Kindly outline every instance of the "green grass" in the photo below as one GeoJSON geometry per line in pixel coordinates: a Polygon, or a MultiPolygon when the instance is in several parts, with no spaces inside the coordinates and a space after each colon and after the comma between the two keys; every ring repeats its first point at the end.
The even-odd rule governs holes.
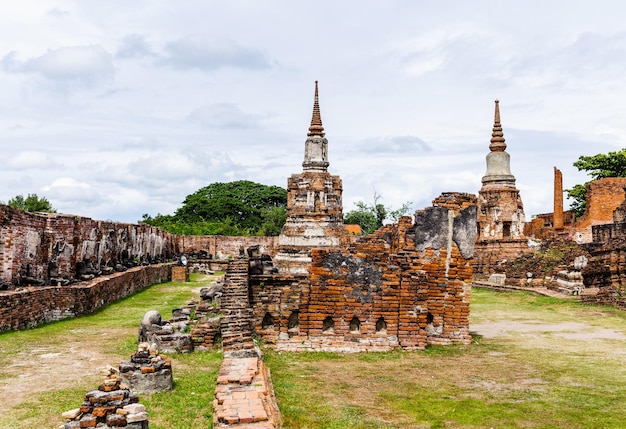
{"type": "Polygon", "coordinates": [[[471,323],[525,323],[532,328],[546,325],[546,330],[513,331],[493,339],[474,335],[474,342],[468,346],[432,347],[422,352],[395,352],[349,355],[280,353],[268,349],[266,359],[270,367],[285,426],[293,429],[316,428],[551,428],[626,428],[626,346],[622,340],[608,338],[586,339],[570,339],[560,335],[579,332],[549,328],[563,324],[584,324],[585,329],[613,330],[626,335],[626,314],[612,308],[587,305],[524,293],[498,293],[490,291],[473,290],[471,323]]]}
{"type": "MultiPolygon", "coordinates": [[[[154,309],[160,311],[164,319],[170,318],[172,309],[185,304],[198,295],[191,290],[208,282],[193,274],[189,283],[166,283],[154,285],[133,296],[114,303],[91,315],[47,324],[28,330],[0,334],[0,361],[4,366],[0,376],[0,383],[8,385],[6,392],[10,395],[12,385],[22,377],[36,372],[39,365],[49,363],[37,356],[43,354],[67,353],[68,347],[74,347],[79,353],[81,348],[89,348],[91,352],[115,366],[136,351],[138,326],[145,311],[154,309]]],[[[171,356],[174,376],[174,391],[141,397],[140,401],[148,407],[151,428],[173,428],[190,429],[211,427],[212,418],[212,401],[214,393],[216,376],[222,358],[219,352],[171,356]]],[[[55,379],[53,367],[45,370],[45,380],[33,378],[32,383],[47,383],[45,391],[30,394],[14,407],[0,411],[0,428],[22,429],[37,427],[56,427],[62,424],[61,413],[80,406],[86,392],[95,388],[101,383],[100,367],[93,367],[93,374],[72,379],[55,379]]],[[[61,365],[73,363],[70,355],[67,362],[56,363],[61,365]]]]}
{"type": "MultiPolygon", "coordinates": [[[[472,345],[436,346],[420,352],[399,351],[353,354],[277,352],[265,347],[266,363],[270,369],[285,428],[358,429],[462,428],[626,428],[626,341],[626,313],[609,307],[593,306],[520,292],[508,293],[474,290],[472,296],[471,325],[486,327],[497,325],[506,331],[506,335],[494,336],[473,334],[472,345]]],[[[31,330],[0,335],[0,361],[5,365],[0,375],[0,386],[20,379],[19,364],[32,354],[53,353],[68,347],[94,347],[113,364],[127,359],[135,349],[138,323],[146,310],[157,309],[167,318],[171,309],[187,302],[200,284],[193,278],[191,283],[167,283],[153,286],[132,297],[113,304],[93,315],[50,324],[31,330]]],[[[216,377],[221,361],[221,353],[194,353],[172,356],[175,384],[174,391],[141,397],[141,402],[147,406],[152,429],[192,429],[212,427],[212,403],[216,377]]],[[[56,380],[51,367],[50,387],[0,411],[0,428],[56,427],[61,423],[60,412],[79,406],[86,391],[96,387],[101,377],[96,370],[93,376],[56,380]]]]}

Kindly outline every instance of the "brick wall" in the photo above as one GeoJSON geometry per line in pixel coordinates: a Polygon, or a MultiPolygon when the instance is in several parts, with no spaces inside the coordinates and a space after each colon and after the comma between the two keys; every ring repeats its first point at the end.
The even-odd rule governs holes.
{"type": "Polygon", "coordinates": [[[150,285],[166,281],[170,278],[171,264],[160,264],[133,268],[121,273],[116,273],[109,276],[97,278],[88,282],[83,282],[68,286],[46,286],[34,288],[21,288],[17,290],[0,292],[0,331],[24,329],[31,328],[41,323],[59,320],[80,315],[90,314],[99,308],[119,299],[132,295],[150,285]]]}
{"type": "Polygon", "coordinates": [[[466,343],[470,341],[469,324],[470,283],[472,276],[472,261],[476,232],[476,206],[460,209],[456,207],[432,207],[416,213],[414,225],[409,217],[400,218],[399,223],[385,226],[371,235],[362,237],[344,250],[314,249],[312,253],[312,264],[309,276],[278,275],[272,276],[252,276],[251,281],[251,298],[257,334],[280,349],[296,350],[373,351],[400,347],[406,349],[423,349],[429,344],[446,344],[456,341],[466,343]]]}
{"type": "Polygon", "coordinates": [[[241,251],[257,245],[260,252],[275,256],[277,237],[178,236],[145,224],[129,224],[95,220],[78,216],[55,214],[30,213],[0,204],[0,290],[24,285],[64,284],[70,281],[85,279],[92,276],[104,275],[142,264],[158,263],[174,259],[181,254],[209,257],[216,259],[237,257],[241,251]]]}
{"type": "Polygon", "coordinates": [[[55,284],[92,275],[109,274],[113,271],[146,263],[155,263],[170,259],[174,253],[171,235],[163,231],[144,224],[136,225],[93,220],[89,218],[67,215],[29,213],[0,204],[0,260],[2,264],[0,282],[6,286],[55,284]]]}
{"type": "Polygon", "coordinates": [[[572,234],[572,238],[588,243],[592,241],[592,226],[597,225],[613,223],[613,213],[625,199],[624,187],[626,187],[626,178],[606,178],[593,181],[587,186],[587,204],[585,212],[576,222],[572,234]]]}
{"type": "Polygon", "coordinates": [[[278,237],[246,236],[247,237],[215,236],[175,236],[175,247],[186,254],[203,258],[221,259],[238,257],[241,249],[245,250],[253,246],[259,246],[260,253],[264,253],[273,257],[276,253],[278,237]]]}

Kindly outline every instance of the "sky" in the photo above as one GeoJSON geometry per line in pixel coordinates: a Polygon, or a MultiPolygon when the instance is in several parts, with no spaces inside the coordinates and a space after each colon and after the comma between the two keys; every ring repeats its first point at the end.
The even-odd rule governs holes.
{"type": "Polygon", "coordinates": [[[626,146],[626,6],[623,1],[530,1],[518,2],[453,0],[442,2],[400,0],[288,1],[134,0],[22,0],[1,2],[0,17],[0,202],[31,193],[46,197],[59,212],[98,219],[135,223],[144,215],[173,214],[188,195],[211,183],[244,180],[286,187],[289,175],[301,172],[306,135],[311,118],[315,80],[319,81],[319,103],[329,148],[330,172],[343,178],[343,213],[353,210],[357,201],[373,202],[375,194],[391,209],[411,201],[412,211],[426,207],[442,192],[479,192],[493,126],[494,100],[499,99],[502,124],[513,173],[528,217],[553,211],[553,167],[561,169],[565,189],[590,179],[571,165],[581,156],[620,150],[626,146]]]}

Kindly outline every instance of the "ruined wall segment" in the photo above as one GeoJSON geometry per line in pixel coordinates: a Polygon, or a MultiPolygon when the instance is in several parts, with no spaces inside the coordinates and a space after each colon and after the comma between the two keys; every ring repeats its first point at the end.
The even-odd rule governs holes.
{"type": "Polygon", "coordinates": [[[305,150],[302,173],[292,175],[288,180],[287,220],[278,239],[278,249],[274,262],[280,271],[293,274],[306,274],[311,262],[311,248],[332,248],[345,245],[350,241],[349,235],[343,224],[342,191],[342,183],[340,177],[331,175],[328,171],[328,144],[322,124],[319,106],[317,81],[316,81],[313,112],[311,123],[305,144],[305,150]]]}
{"type": "Polygon", "coordinates": [[[88,280],[99,275],[106,275],[138,265],[156,263],[174,259],[183,253],[189,256],[218,260],[238,257],[246,249],[257,245],[259,253],[275,256],[279,237],[178,236],[146,224],[129,224],[95,220],[85,217],[52,213],[31,213],[0,204],[0,289],[11,289],[19,286],[66,285],[74,281],[88,280]]]}
{"type": "Polygon", "coordinates": [[[592,225],[592,243],[585,244],[585,248],[590,254],[589,263],[583,271],[583,280],[586,288],[598,288],[597,294],[591,294],[583,296],[583,301],[614,306],[626,310],[626,201],[624,201],[613,212],[613,222],[602,225],[592,225]]]}
{"type": "Polygon", "coordinates": [[[407,350],[422,349],[431,344],[468,343],[471,339],[469,332],[470,283],[472,276],[472,261],[476,236],[476,208],[468,194],[450,194],[442,198],[447,207],[431,207],[415,213],[415,222],[405,216],[395,224],[388,225],[342,249],[313,249],[309,276],[279,275],[250,278],[256,331],[264,340],[283,350],[329,350],[343,352],[388,350],[399,347],[407,350]]]}
{"type": "Polygon", "coordinates": [[[571,238],[581,243],[589,243],[593,241],[593,227],[599,225],[610,224],[614,222],[613,215],[615,211],[625,200],[626,178],[605,178],[590,182],[586,188],[586,200],[587,202],[584,214],[576,221],[570,234],[571,238]]]}
{"type": "Polygon", "coordinates": [[[66,284],[74,280],[88,280],[98,275],[111,273],[144,263],[157,263],[171,258],[175,250],[170,234],[145,224],[135,225],[94,220],[78,216],[55,214],[30,213],[0,204],[0,260],[2,264],[0,283],[5,288],[22,285],[66,284]]]}
{"type": "Polygon", "coordinates": [[[175,243],[175,247],[178,251],[194,258],[220,260],[222,259],[235,258],[241,255],[241,251],[257,245],[260,253],[269,255],[273,257],[276,254],[278,242],[278,236],[200,236],[178,235],[172,237],[175,243]]]}
{"type": "Polygon", "coordinates": [[[171,264],[156,264],[150,266],[133,268],[123,272],[97,278],[87,282],[82,282],[68,286],[45,286],[0,292],[0,331],[27,329],[42,323],[55,321],[77,316],[89,314],[110,303],[133,294],[148,286],[169,280],[171,264]]]}

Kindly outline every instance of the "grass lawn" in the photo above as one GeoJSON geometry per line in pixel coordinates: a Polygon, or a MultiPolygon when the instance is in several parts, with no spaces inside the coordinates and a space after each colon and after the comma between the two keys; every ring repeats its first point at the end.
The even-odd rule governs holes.
{"type": "Polygon", "coordinates": [[[476,334],[474,343],[468,346],[434,347],[422,352],[396,352],[343,355],[320,353],[280,353],[268,350],[266,360],[271,369],[276,392],[286,428],[529,428],[626,428],[626,314],[617,310],[521,293],[499,293],[474,289],[472,300],[472,325],[487,333],[482,337],[476,334]]]}
{"type": "MultiPolygon", "coordinates": [[[[107,364],[116,366],[136,351],[138,327],[144,312],[153,309],[160,311],[164,319],[171,318],[171,310],[185,304],[198,295],[194,290],[213,280],[203,276],[193,275],[190,283],[166,283],[154,285],[131,297],[119,301],[91,315],[48,324],[30,330],[0,334],[0,360],[2,367],[0,374],[0,429],[56,428],[63,424],[61,413],[80,406],[86,392],[95,388],[103,381],[99,371],[107,364]]],[[[170,392],[140,397],[140,402],[148,407],[151,429],[189,429],[210,427],[212,420],[212,403],[217,372],[221,363],[221,353],[195,353],[184,355],[171,355],[175,388],[170,392]]]]}
{"type": "MultiPolygon", "coordinates": [[[[592,306],[522,293],[499,293],[474,289],[472,298],[471,319],[475,342],[468,346],[433,347],[423,352],[393,352],[344,355],[325,353],[281,353],[265,348],[266,361],[270,369],[285,428],[528,428],[626,428],[626,313],[611,308],[592,306]]],[[[117,365],[135,350],[138,324],[145,311],[156,308],[167,319],[172,309],[187,302],[209,279],[195,276],[190,283],[166,283],[153,286],[134,296],[113,304],[93,315],[46,325],[32,330],[0,334],[0,396],[0,429],[55,428],[62,424],[60,413],[80,405],[85,393],[101,382],[100,368],[106,364],[117,365]]],[[[211,427],[213,394],[221,353],[197,353],[173,356],[175,391],[141,397],[141,403],[147,405],[152,429],[195,429],[211,427]]]]}

